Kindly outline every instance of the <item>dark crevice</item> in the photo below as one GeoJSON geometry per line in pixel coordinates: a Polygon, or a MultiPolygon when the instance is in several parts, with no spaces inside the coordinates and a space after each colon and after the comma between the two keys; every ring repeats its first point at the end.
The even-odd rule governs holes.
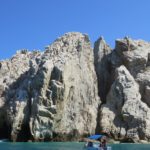
{"type": "Polygon", "coordinates": [[[55,65],[51,73],[51,77],[50,81],[53,80],[59,81],[59,82],[63,83],[62,71],[56,66],[55,65]]]}
{"type": "Polygon", "coordinates": [[[100,112],[99,112],[102,104],[98,106],[97,116],[96,121],[97,123],[95,131],[96,134],[100,134],[101,133],[100,122],[100,112]]]}
{"type": "Polygon", "coordinates": [[[0,140],[3,139],[10,139],[11,127],[4,121],[1,127],[0,128],[0,140]]]}
{"type": "Polygon", "coordinates": [[[103,42],[102,38],[101,38],[97,40],[94,45],[94,61],[95,71],[97,76],[98,84],[98,94],[101,99],[102,103],[106,103],[106,98],[112,83],[111,78],[112,67],[110,59],[111,59],[111,51],[109,47],[104,43],[103,42]],[[100,45],[103,44],[101,45],[105,44],[104,45],[103,49],[100,49],[100,45]]]}
{"type": "Polygon", "coordinates": [[[21,128],[21,130],[17,136],[17,141],[22,142],[26,142],[33,137],[31,137],[31,136],[29,124],[23,124],[21,128]]]}

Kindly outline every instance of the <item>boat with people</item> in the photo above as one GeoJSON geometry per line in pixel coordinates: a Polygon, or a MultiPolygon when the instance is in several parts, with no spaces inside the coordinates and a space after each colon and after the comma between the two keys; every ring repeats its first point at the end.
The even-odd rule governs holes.
{"type": "Polygon", "coordinates": [[[92,135],[87,138],[86,137],[86,142],[87,142],[84,147],[85,150],[112,150],[111,146],[109,146],[106,144],[107,138],[105,135],[99,135],[101,134],[97,135],[92,135]]]}

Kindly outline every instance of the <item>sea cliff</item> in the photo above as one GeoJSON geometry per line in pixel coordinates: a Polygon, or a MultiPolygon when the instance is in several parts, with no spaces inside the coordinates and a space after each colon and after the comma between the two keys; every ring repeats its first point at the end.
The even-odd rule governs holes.
{"type": "Polygon", "coordinates": [[[150,43],[140,40],[133,40],[127,37],[123,39],[117,39],[116,44],[114,49],[110,48],[102,37],[97,40],[92,48],[88,35],[75,32],[70,32],[55,40],[52,44],[47,46],[43,52],[37,51],[20,50],[10,59],[0,61],[0,138],[8,138],[13,141],[63,141],[78,140],[85,136],[97,133],[105,133],[115,140],[126,141],[130,139],[136,142],[143,140],[149,141],[150,137],[150,70],[150,43]]]}

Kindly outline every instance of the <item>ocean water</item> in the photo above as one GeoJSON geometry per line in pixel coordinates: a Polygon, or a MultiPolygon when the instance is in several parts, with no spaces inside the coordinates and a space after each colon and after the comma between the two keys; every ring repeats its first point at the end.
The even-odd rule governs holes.
{"type": "MultiPolygon", "coordinates": [[[[39,143],[12,143],[6,142],[2,143],[1,141],[0,146],[0,150],[84,150],[83,145],[84,147],[84,143],[74,142],[55,142],[39,143]]],[[[150,150],[150,144],[114,144],[110,145],[112,148],[112,150],[150,150]]]]}

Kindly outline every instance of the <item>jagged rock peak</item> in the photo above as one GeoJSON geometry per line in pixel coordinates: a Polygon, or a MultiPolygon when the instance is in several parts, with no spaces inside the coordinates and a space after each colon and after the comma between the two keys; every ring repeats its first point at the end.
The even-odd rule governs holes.
{"type": "Polygon", "coordinates": [[[108,55],[106,54],[110,53],[111,49],[110,47],[106,42],[103,37],[104,36],[100,36],[100,37],[94,44],[94,51],[96,54],[97,52],[100,57],[100,54],[103,58],[103,55],[108,55]]]}
{"type": "Polygon", "coordinates": [[[73,53],[74,52],[76,52],[74,51],[79,49],[73,49],[73,47],[81,47],[84,41],[91,43],[90,42],[88,35],[77,32],[70,32],[68,33],[67,33],[64,35],[58,38],[54,41],[55,42],[45,48],[46,52],[53,52],[53,50],[55,54],[57,54],[63,52],[67,52],[69,51],[73,53]],[[68,45],[72,46],[72,49],[66,49],[68,45]],[[56,49],[60,49],[59,50],[57,53],[56,49]],[[61,50],[60,47],[63,47],[61,50]]]}
{"type": "Polygon", "coordinates": [[[129,51],[137,49],[139,47],[147,47],[148,46],[149,48],[150,44],[150,43],[142,40],[134,40],[128,36],[127,36],[122,39],[118,39],[114,42],[116,42],[115,46],[116,48],[114,49],[121,49],[123,51],[129,51]]]}
{"type": "Polygon", "coordinates": [[[104,102],[106,101],[106,96],[109,90],[110,86],[110,72],[109,74],[110,69],[109,60],[110,62],[109,58],[110,60],[110,54],[112,50],[111,49],[106,43],[103,37],[101,37],[95,42],[94,47],[94,60],[95,68],[98,79],[99,95],[103,103],[104,102]]]}
{"type": "MultiPolygon", "coordinates": [[[[97,122],[96,122],[98,110],[98,106],[100,102],[98,95],[96,75],[94,68],[94,58],[93,53],[88,36],[80,33],[68,33],[56,40],[56,41],[46,48],[45,52],[29,52],[26,50],[19,52],[9,60],[2,62],[0,76],[0,84],[3,85],[0,89],[0,102],[6,102],[5,109],[0,108],[4,112],[0,114],[6,114],[5,120],[10,128],[10,132],[9,135],[13,141],[24,141],[30,138],[33,140],[49,140],[53,139],[58,140],[69,140],[68,138],[74,139],[79,139],[81,136],[95,133],[97,122]]],[[[0,132],[5,128],[2,123],[0,124],[0,132]]],[[[1,107],[5,106],[2,103],[1,107]]]]}
{"type": "Polygon", "coordinates": [[[143,140],[149,141],[150,137],[150,93],[150,43],[139,40],[134,40],[128,37],[121,39],[117,39],[114,51],[108,46],[103,37],[100,37],[95,43],[93,51],[91,44],[87,35],[76,32],[71,32],[55,40],[52,44],[47,46],[43,52],[34,51],[30,52],[25,48],[8,60],[0,61],[0,133],[0,138],[9,137],[14,141],[26,141],[30,139],[35,141],[52,140],[76,140],[85,135],[93,134],[97,131],[104,131],[111,134],[114,139],[121,140],[132,138],[136,141],[143,140]],[[98,93],[100,97],[99,100],[98,93]]]}
{"type": "Polygon", "coordinates": [[[150,63],[149,64],[150,60],[149,58],[150,54],[150,43],[140,40],[133,40],[130,38],[126,38],[124,39],[120,39],[116,40],[116,45],[113,53],[112,54],[111,61],[113,65],[114,63],[114,67],[120,66],[121,64],[125,65],[130,72],[135,78],[136,76],[139,72],[143,72],[150,63]]]}
{"type": "MultiPolygon", "coordinates": [[[[128,37],[127,37],[123,39],[117,39],[115,49],[111,53],[109,58],[110,66],[110,76],[112,81],[110,90],[106,96],[106,104],[103,104],[100,110],[101,119],[100,123],[101,129],[111,134],[116,139],[125,140],[129,139],[133,139],[134,141],[138,141],[143,139],[148,141],[150,137],[148,133],[150,129],[149,126],[150,103],[148,98],[149,94],[150,85],[149,78],[150,71],[149,67],[150,61],[150,43],[140,40],[134,40],[128,37]]],[[[102,65],[101,62],[98,67],[102,65]]]]}

